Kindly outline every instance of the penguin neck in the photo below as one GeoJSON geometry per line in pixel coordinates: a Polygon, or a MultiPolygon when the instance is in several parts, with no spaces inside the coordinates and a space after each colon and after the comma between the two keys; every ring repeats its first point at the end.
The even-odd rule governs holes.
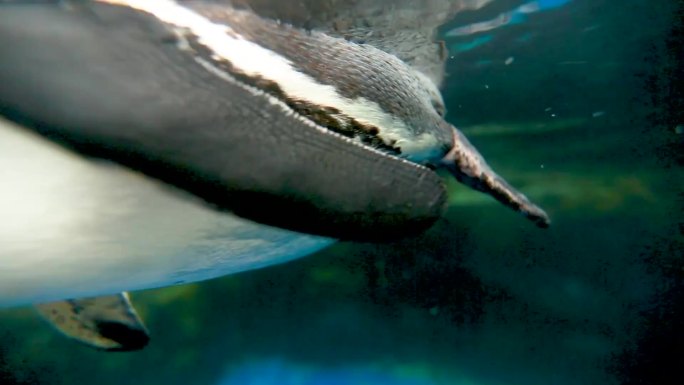
{"type": "MultiPolygon", "coordinates": [[[[272,53],[288,63],[290,71],[306,75],[311,83],[331,87],[342,97],[352,99],[367,96],[366,87],[369,79],[365,76],[374,72],[374,68],[379,65],[378,60],[395,59],[370,46],[357,44],[316,31],[304,29],[262,17],[250,11],[236,9],[220,5],[202,2],[188,3],[191,9],[215,23],[228,26],[236,37],[246,40],[272,53]],[[368,59],[368,63],[359,63],[361,55],[368,59]],[[371,58],[376,60],[375,64],[370,62],[371,58]]],[[[237,68],[238,71],[251,72],[250,68],[237,68]]],[[[263,77],[271,77],[274,75],[266,75],[263,77]]]]}
{"type": "Polygon", "coordinates": [[[391,83],[384,79],[387,70],[406,66],[396,58],[372,47],[351,42],[316,31],[307,30],[261,17],[251,12],[204,3],[192,3],[192,8],[213,22],[228,26],[236,38],[245,40],[267,53],[273,64],[266,62],[262,71],[252,62],[242,65],[236,62],[239,58],[230,57],[225,60],[216,60],[215,52],[207,51],[201,40],[189,43],[208,61],[228,72],[237,79],[267,92],[285,103],[297,113],[311,120],[319,126],[347,137],[356,139],[366,145],[396,156],[406,155],[396,143],[409,136],[409,130],[400,116],[407,111],[397,110],[395,104],[385,103],[388,90],[384,89],[383,84],[391,83]],[[393,137],[384,137],[391,128],[399,128],[393,137]]]}

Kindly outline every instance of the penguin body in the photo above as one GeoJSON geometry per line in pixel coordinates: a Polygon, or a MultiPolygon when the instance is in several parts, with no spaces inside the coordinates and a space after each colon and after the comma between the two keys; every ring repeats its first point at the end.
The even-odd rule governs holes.
{"type": "Polygon", "coordinates": [[[10,189],[6,184],[0,191],[0,210],[4,219],[0,224],[0,306],[8,306],[47,302],[69,298],[91,297],[124,291],[166,286],[208,279],[237,272],[284,262],[308,254],[332,243],[333,239],[306,235],[255,223],[232,214],[211,209],[186,192],[170,187],[134,171],[109,162],[87,160],[35,135],[5,122],[0,124],[0,178],[13,184],[10,189]]]}
{"type": "Polygon", "coordinates": [[[385,40],[379,47],[359,40],[358,32],[345,39],[340,29],[313,30],[267,18],[224,2],[100,0],[88,2],[55,2],[0,5],[0,115],[15,123],[0,122],[0,214],[0,307],[40,302],[40,312],[66,335],[100,348],[114,350],[139,349],[147,343],[146,331],[123,292],[197,281],[280,263],[315,252],[338,239],[382,240],[419,232],[438,220],[447,202],[446,191],[434,168],[446,167],[460,182],[490,195],[545,228],[549,222],[545,213],[493,172],[468,140],[444,119],[445,109],[437,86],[443,70],[421,70],[403,47],[394,55],[385,40]]]}

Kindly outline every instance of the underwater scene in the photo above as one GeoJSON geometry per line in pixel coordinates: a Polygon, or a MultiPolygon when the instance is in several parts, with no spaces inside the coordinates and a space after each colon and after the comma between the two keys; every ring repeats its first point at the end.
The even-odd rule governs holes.
{"type": "Polygon", "coordinates": [[[684,5],[675,0],[471,0],[437,31],[448,53],[442,90],[447,121],[463,132],[493,168],[548,213],[552,225],[541,230],[486,195],[467,188],[440,171],[450,196],[444,216],[426,231],[386,243],[339,241],[303,258],[199,282],[131,292],[130,297],[151,336],[148,346],[134,352],[109,352],[96,350],[60,335],[30,306],[0,308],[0,384],[271,385],[457,385],[684,384],[684,109],[684,5]]]}

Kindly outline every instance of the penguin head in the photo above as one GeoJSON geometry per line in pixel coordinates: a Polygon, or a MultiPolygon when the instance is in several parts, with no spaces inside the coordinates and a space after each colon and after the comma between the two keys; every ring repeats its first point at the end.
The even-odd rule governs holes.
{"type": "Polygon", "coordinates": [[[135,6],[155,16],[175,29],[179,38],[179,47],[191,51],[197,62],[224,79],[240,85],[252,93],[266,94],[273,103],[285,104],[293,114],[312,123],[318,129],[347,137],[350,141],[377,151],[423,165],[446,168],[460,182],[472,188],[490,195],[504,204],[522,213],[542,228],[550,224],[546,214],[494,172],[461,132],[446,121],[444,104],[437,86],[426,76],[392,54],[357,40],[352,41],[320,32],[307,30],[260,17],[252,12],[205,3],[165,3],[157,6],[147,2],[136,2],[135,6]]]}
{"type": "Polygon", "coordinates": [[[432,80],[393,55],[367,45],[349,42],[324,35],[306,34],[304,39],[316,38],[319,44],[305,44],[290,35],[289,39],[278,44],[271,43],[271,47],[284,54],[294,63],[294,68],[309,77],[310,81],[323,87],[294,89],[295,101],[289,103],[297,112],[311,119],[319,125],[348,136],[366,145],[391,155],[400,157],[419,164],[448,170],[459,182],[493,197],[505,205],[521,213],[540,227],[548,227],[550,222],[546,213],[492,170],[482,156],[461,132],[445,120],[446,109],[440,91],[432,80]],[[297,98],[308,98],[301,109],[297,98]],[[321,92],[310,92],[315,89],[321,92]]]}

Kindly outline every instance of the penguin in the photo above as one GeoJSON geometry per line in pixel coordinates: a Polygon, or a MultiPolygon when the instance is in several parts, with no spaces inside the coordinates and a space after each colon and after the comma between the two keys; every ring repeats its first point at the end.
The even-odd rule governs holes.
{"type": "Polygon", "coordinates": [[[444,71],[432,61],[418,60],[404,40],[393,46],[382,32],[381,44],[352,24],[342,28],[340,20],[306,19],[310,27],[257,12],[263,1],[242,8],[231,2],[98,0],[85,2],[56,2],[0,4],[0,117],[0,176],[5,181],[0,189],[0,267],[0,306],[37,305],[40,313],[66,335],[104,350],[136,350],[148,344],[147,331],[123,292],[203,280],[288,261],[312,253],[340,239],[368,241],[392,239],[424,230],[439,218],[447,202],[446,190],[435,169],[445,168],[460,182],[495,198],[544,228],[550,224],[547,214],[496,174],[461,132],[445,121],[445,107],[438,86],[444,71]]]}

